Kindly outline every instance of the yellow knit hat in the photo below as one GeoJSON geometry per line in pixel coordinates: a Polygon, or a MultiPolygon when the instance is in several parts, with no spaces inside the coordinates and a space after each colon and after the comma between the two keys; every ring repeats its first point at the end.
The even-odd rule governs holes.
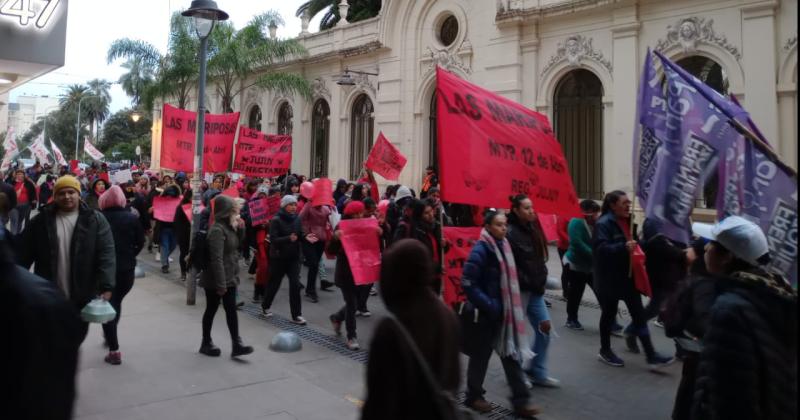
{"type": "Polygon", "coordinates": [[[66,175],[59,178],[56,182],[53,189],[53,195],[56,195],[61,189],[66,188],[71,188],[75,189],[79,194],[81,190],[81,186],[79,181],[75,177],[68,175],[66,175]]]}

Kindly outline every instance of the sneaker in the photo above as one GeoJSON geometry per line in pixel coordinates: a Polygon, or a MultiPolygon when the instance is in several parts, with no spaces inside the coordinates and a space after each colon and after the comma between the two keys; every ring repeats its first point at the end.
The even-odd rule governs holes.
{"type": "Polygon", "coordinates": [[[517,417],[527,419],[533,419],[541,413],[541,409],[535,406],[525,406],[527,407],[522,407],[514,409],[514,413],[517,417]]]}
{"type": "Polygon", "coordinates": [[[369,317],[372,315],[370,311],[369,310],[361,311],[357,310],[355,314],[356,316],[361,317],[369,317]]]}
{"type": "Polygon", "coordinates": [[[567,321],[564,327],[574,330],[580,331],[584,330],[584,328],[580,322],[576,320],[572,321],[567,321]]]}
{"type": "Polygon", "coordinates": [[[297,317],[292,318],[291,322],[295,324],[303,326],[307,325],[307,321],[301,316],[297,316],[297,317]]]}
{"type": "Polygon", "coordinates": [[[169,272],[169,266],[162,266],[161,271],[163,272],[161,273],[168,274],[169,272]]]}
{"type": "Polygon", "coordinates": [[[598,355],[598,359],[602,362],[615,367],[624,367],[624,361],[616,355],[613,351],[609,350],[601,350],[598,355]]]}
{"type": "Polygon", "coordinates": [[[359,344],[355,338],[348,340],[346,345],[349,350],[354,351],[358,351],[360,348],[359,344]]]}
{"type": "Polygon", "coordinates": [[[168,257],[169,262],[174,262],[174,259],[172,257],[168,257]]]}
{"type": "Polygon", "coordinates": [[[314,303],[318,303],[319,301],[318,297],[315,295],[309,294],[305,294],[305,296],[310,302],[314,303]]]}
{"type": "Polygon", "coordinates": [[[492,407],[490,403],[482,398],[468,403],[465,402],[465,405],[469,408],[482,414],[487,413],[492,411],[492,407]]]}
{"type": "Polygon", "coordinates": [[[266,308],[262,308],[262,315],[267,318],[269,318],[273,317],[273,313],[270,309],[266,308]]]}
{"type": "Polygon", "coordinates": [[[184,272],[182,272],[180,276],[180,280],[183,281],[185,281],[187,277],[187,274],[184,272]]]}
{"type": "Polygon", "coordinates": [[[112,351],[108,353],[109,354],[105,357],[104,361],[109,364],[114,365],[120,365],[121,363],[121,352],[117,351],[112,351]]]}
{"type": "Polygon", "coordinates": [[[667,366],[671,364],[675,361],[675,357],[666,356],[659,354],[657,352],[647,358],[647,362],[648,366],[651,370],[656,370],[663,367],[667,366]]]}
{"type": "Polygon", "coordinates": [[[653,323],[654,327],[655,326],[663,329],[664,328],[664,324],[663,323],[660,319],[656,319],[653,323]]]}
{"type": "Polygon", "coordinates": [[[334,331],[337,336],[341,336],[342,322],[337,320],[332,314],[329,318],[332,325],[334,331]]]}
{"type": "Polygon", "coordinates": [[[238,302],[237,300],[236,306],[239,307],[243,307],[245,304],[244,300],[239,300],[238,302]]]}
{"type": "Polygon", "coordinates": [[[624,337],[624,333],[623,332],[624,328],[620,325],[616,323],[615,322],[612,326],[611,330],[611,334],[618,337],[624,337]]]}
{"type": "Polygon", "coordinates": [[[327,281],[323,280],[320,284],[320,290],[327,292],[334,292],[333,287],[335,284],[332,282],[327,281]]]}
{"type": "Polygon", "coordinates": [[[633,334],[625,334],[624,338],[627,350],[631,353],[635,354],[639,354],[640,350],[637,341],[637,336],[633,334]]]}
{"type": "Polygon", "coordinates": [[[557,379],[551,377],[547,377],[543,379],[531,378],[532,385],[540,387],[551,388],[560,388],[560,381],[557,379]]]}

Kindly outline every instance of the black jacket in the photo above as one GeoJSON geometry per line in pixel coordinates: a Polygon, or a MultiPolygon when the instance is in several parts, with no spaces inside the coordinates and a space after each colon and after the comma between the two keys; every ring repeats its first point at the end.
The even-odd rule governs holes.
{"type": "Polygon", "coordinates": [[[675,291],[678,285],[687,275],[687,262],[685,250],[685,245],[676,244],[662,234],[657,234],[642,243],[642,248],[646,257],[646,269],[650,283],[654,291],[659,290],[666,292],[675,291]]]}
{"type": "Polygon", "coordinates": [[[82,338],[78,313],[55,285],[14,264],[12,260],[11,252],[0,234],[0,319],[6,320],[0,327],[0,334],[7,345],[0,346],[0,392],[3,400],[4,417],[25,420],[49,419],[63,420],[72,419],[72,409],[75,396],[75,377],[78,358],[78,351],[82,338]]]}
{"type": "Polygon", "coordinates": [[[626,245],[627,239],[612,212],[603,215],[595,225],[593,240],[593,257],[595,290],[602,296],[612,297],[635,291],[635,286],[633,280],[629,275],[630,269],[630,258],[626,245]]]}
{"type": "MultiPolygon", "coordinates": [[[[116,259],[113,234],[106,219],[100,212],[91,209],[81,201],[75,230],[72,236],[71,247],[70,300],[80,310],[99,293],[114,290],[116,269],[116,259]]],[[[50,204],[43,208],[31,221],[24,231],[17,247],[20,265],[28,270],[35,263],[34,273],[54,283],[57,281],[58,240],[56,230],[56,204],[50,204]]]]}
{"type": "Polygon", "coordinates": [[[515,213],[511,212],[508,217],[508,226],[507,239],[511,246],[516,264],[520,288],[525,291],[529,291],[537,295],[544,295],[548,273],[546,262],[548,257],[546,239],[538,224],[524,223],[517,217],[515,213]]]}
{"type": "Polygon", "coordinates": [[[339,231],[338,225],[327,247],[328,252],[336,254],[336,265],[334,275],[334,282],[337,287],[344,290],[355,288],[355,283],[353,274],[343,245],[341,241],[337,239],[335,234],[339,231]]]}
{"type": "Polygon", "coordinates": [[[188,250],[190,245],[191,229],[191,220],[188,219],[183,209],[182,204],[176,207],[174,218],[173,225],[176,240],[178,245],[181,250],[188,250]]]}
{"type": "Polygon", "coordinates": [[[270,252],[270,258],[291,259],[299,259],[301,250],[300,249],[302,234],[300,219],[298,216],[289,214],[282,208],[277,215],[271,221],[269,230],[270,252]],[[289,239],[292,233],[296,234],[298,239],[293,242],[289,239]]]}
{"type": "Polygon", "coordinates": [[[692,412],[692,419],[726,420],[749,419],[789,420],[797,417],[797,294],[790,287],[782,285],[783,280],[757,270],[749,272],[737,272],[728,277],[716,280],[725,283],[726,290],[717,299],[712,308],[707,332],[704,337],[697,374],[692,412]]]}
{"type": "Polygon", "coordinates": [[[136,216],[127,208],[116,207],[106,209],[102,211],[111,228],[114,241],[116,260],[116,273],[126,273],[134,270],[136,266],[136,257],[142,249],[144,245],[144,232],[140,223],[136,216]]]}

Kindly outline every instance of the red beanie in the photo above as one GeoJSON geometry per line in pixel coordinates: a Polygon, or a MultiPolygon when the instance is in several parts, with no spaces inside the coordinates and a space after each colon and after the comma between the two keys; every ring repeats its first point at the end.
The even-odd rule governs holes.
{"type": "Polygon", "coordinates": [[[364,204],[360,201],[350,201],[346,206],[344,210],[344,215],[349,216],[355,215],[355,214],[364,212],[365,208],[364,204]]]}

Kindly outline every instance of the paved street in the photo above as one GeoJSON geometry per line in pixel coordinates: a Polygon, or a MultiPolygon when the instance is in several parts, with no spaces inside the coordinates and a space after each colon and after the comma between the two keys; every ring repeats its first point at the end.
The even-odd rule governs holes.
{"type": "MultiPolygon", "coordinates": [[[[257,350],[239,362],[229,359],[230,344],[221,307],[215,322],[213,338],[223,351],[223,358],[211,359],[196,353],[200,343],[200,318],[205,305],[202,293],[193,307],[185,305],[185,292],[178,278],[176,263],[170,275],[162,275],[152,255],[143,253],[139,263],[147,272],[124,301],[120,335],[123,364],[115,368],[104,363],[101,328],[93,326],[82,350],[79,378],[79,395],[75,415],[79,419],[357,419],[358,405],[365,395],[364,382],[366,352],[349,352],[341,339],[334,337],[327,318],[343,304],[339,293],[321,293],[319,304],[303,301],[304,314],[310,325],[302,330],[303,350],[297,353],[285,354],[271,352],[267,346],[275,333],[288,326],[288,286],[284,284],[273,306],[277,318],[268,322],[258,316],[257,306],[250,303],[252,281],[245,273],[241,293],[248,305],[239,313],[241,336],[257,350]]],[[[592,307],[593,296],[587,291],[587,307],[581,307],[581,320],[587,331],[577,332],[563,328],[566,305],[553,294],[551,315],[558,335],[551,344],[550,359],[551,375],[563,381],[560,389],[534,389],[534,401],[545,410],[540,419],[668,419],[680,375],[680,364],[671,365],[662,375],[647,371],[643,356],[625,353],[621,339],[614,339],[613,346],[628,364],[622,369],[605,366],[596,360],[599,341],[596,327],[600,312],[592,307]]],[[[499,361],[494,357],[486,380],[487,398],[500,406],[489,418],[504,418],[508,411],[508,391],[499,361]]],[[[372,330],[385,311],[379,297],[372,297],[368,303],[374,317],[358,319],[358,331],[362,347],[368,347],[372,330]]],[[[653,328],[656,346],[666,353],[674,350],[659,328],[653,328]]],[[[332,279],[333,262],[329,262],[328,272],[332,279]]],[[[558,267],[551,267],[551,275],[558,275],[558,267]]]]}

